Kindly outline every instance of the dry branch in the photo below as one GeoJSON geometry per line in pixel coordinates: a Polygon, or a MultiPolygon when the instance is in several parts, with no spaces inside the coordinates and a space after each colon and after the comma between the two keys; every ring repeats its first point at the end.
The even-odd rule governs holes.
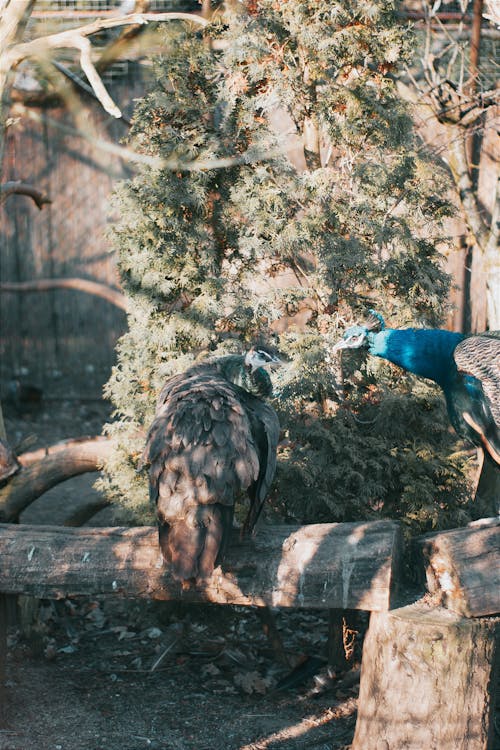
{"type": "Polygon", "coordinates": [[[31,198],[40,210],[42,209],[44,204],[50,204],[52,201],[43,193],[32,185],[18,181],[9,181],[0,185],[0,191],[1,203],[9,196],[13,194],[18,194],[25,195],[31,198]]]}
{"type": "Polygon", "coordinates": [[[319,524],[304,526],[261,526],[254,539],[241,541],[236,531],[222,568],[217,568],[211,577],[196,587],[184,588],[169,575],[159,552],[157,529],[149,527],[129,528],[72,529],[54,526],[0,525],[0,593],[22,593],[39,597],[57,598],[72,595],[116,594],[129,597],[256,606],[306,607],[324,609],[335,607],[385,611],[390,605],[394,580],[398,580],[401,538],[399,524],[388,521],[369,523],[319,524]]]}
{"type": "Polygon", "coordinates": [[[134,13],[119,17],[103,18],[77,28],[67,30],[23,43],[14,44],[4,52],[0,60],[0,82],[4,85],[8,72],[19,65],[25,58],[46,58],[51,50],[63,48],[74,48],[80,50],[80,63],[95,94],[106,111],[114,117],[121,117],[121,111],[113,101],[105,88],[91,59],[91,44],[88,38],[94,34],[105,29],[136,24],[146,24],[150,22],[163,22],[175,20],[180,20],[206,27],[208,21],[194,14],[169,12],[170,13],[134,13]]]}
{"type": "Polygon", "coordinates": [[[38,279],[30,281],[18,282],[0,282],[0,291],[25,293],[30,292],[41,292],[56,289],[73,289],[103,298],[110,303],[123,310],[127,311],[127,301],[125,296],[119,291],[102,283],[93,281],[86,279],[74,277],[75,278],[47,279],[38,279]]]}
{"type": "MultiPolygon", "coordinates": [[[[130,49],[130,44],[141,32],[143,28],[143,24],[134,24],[123,29],[118,37],[111,42],[102,52],[96,64],[97,71],[101,73],[105,70],[130,49]]],[[[144,13],[148,11],[150,6],[150,0],[135,0],[134,12],[139,13],[144,13]]]]}
{"type": "Polygon", "coordinates": [[[252,148],[237,156],[217,158],[203,158],[185,161],[174,158],[165,158],[135,151],[131,149],[101,138],[95,137],[90,133],[70,127],[59,121],[45,115],[42,117],[31,109],[22,104],[18,103],[12,108],[13,115],[22,115],[38,123],[43,122],[70,136],[83,138],[94,148],[113,154],[127,162],[149,165],[154,169],[168,169],[174,171],[180,170],[193,172],[207,170],[229,168],[237,165],[264,162],[280,155],[284,152],[279,149],[267,152],[262,152],[252,148]]]}
{"type": "Polygon", "coordinates": [[[0,488],[0,520],[7,522],[16,521],[23,510],[48,490],[60,483],[72,477],[88,472],[98,471],[114,449],[114,441],[100,436],[79,441],[71,441],[63,449],[50,453],[40,460],[24,463],[22,454],[19,458],[22,468],[4,487],[0,488]]]}

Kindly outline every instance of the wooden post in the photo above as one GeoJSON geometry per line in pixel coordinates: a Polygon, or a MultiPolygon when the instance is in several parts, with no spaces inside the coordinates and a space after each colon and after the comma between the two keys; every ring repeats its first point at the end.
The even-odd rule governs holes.
{"type": "Polygon", "coordinates": [[[384,613],[372,613],[363,651],[358,716],[352,750],[468,750],[494,750],[500,746],[500,737],[495,735],[494,710],[494,692],[500,669],[500,618],[468,619],[444,609],[417,604],[384,613]]]}
{"type": "Polygon", "coordinates": [[[72,595],[110,594],[154,599],[259,606],[295,607],[299,608],[385,610],[390,606],[395,583],[400,577],[399,569],[401,537],[399,525],[388,520],[369,523],[317,524],[302,526],[261,526],[254,538],[241,541],[236,534],[227,552],[223,566],[216,569],[211,577],[198,585],[184,588],[172,578],[160,555],[156,528],[70,528],[51,526],[0,524],[0,592],[54,598],[72,595]]]}
{"type": "Polygon", "coordinates": [[[344,642],[344,610],[329,608],[328,633],[328,664],[337,672],[342,672],[347,668],[348,664],[345,651],[344,642]]]}
{"type": "Polygon", "coordinates": [[[0,727],[2,727],[6,718],[6,674],[7,652],[7,637],[8,615],[7,596],[0,592],[0,727]]]}

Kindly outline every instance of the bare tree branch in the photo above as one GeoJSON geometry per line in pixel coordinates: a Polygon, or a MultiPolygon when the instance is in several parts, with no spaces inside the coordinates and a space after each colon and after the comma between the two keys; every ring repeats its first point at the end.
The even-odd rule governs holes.
{"type": "Polygon", "coordinates": [[[9,181],[0,185],[0,203],[3,203],[9,195],[16,194],[26,195],[31,198],[40,210],[42,209],[44,204],[50,204],[52,201],[43,193],[32,185],[18,181],[9,181]]]}
{"type": "MultiPolygon", "coordinates": [[[[194,14],[169,12],[167,13],[134,13],[118,17],[102,18],[78,28],[71,29],[36,39],[28,42],[11,45],[0,57],[0,91],[5,86],[6,78],[9,71],[15,67],[26,58],[42,58],[47,57],[51,50],[63,48],[77,48],[80,52],[80,63],[97,97],[106,111],[114,117],[121,117],[121,112],[107,92],[91,59],[91,44],[88,37],[102,30],[122,26],[181,20],[204,27],[208,24],[207,20],[194,14]]],[[[0,29],[0,42],[5,37],[4,48],[11,42],[18,25],[21,21],[22,15],[17,13],[9,26],[4,29],[0,29]]],[[[28,0],[22,0],[25,10],[29,9],[28,0]]]]}
{"type": "Polygon", "coordinates": [[[87,439],[71,441],[65,445],[63,449],[50,452],[40,460],[25,462],[23,455],[17,457],[23,468],[10,479],[8,483],[0,489],[0,518],[4,522],[11,522],[17,520],[21,512],[39,497],[56,485],[72,477],[88,472],[98,471],[106,460],[112,453],[115,447],[114,441],[103,437],[95,437],[87,439]]]}
{"type": "Polygon", "coordinates": [[[126,311],[127,307],[126,297],[119,291],[102,283],[80,278],[62,278],[58,279],[39,279],[21,282],[0,282],[0,291],[24,293],[29,292],[42,292],[55,289],[73,289],[100,297],[119,308],[126,311]]]}
{"type": "Polygon", "coordinates": [[[205,158],[196,159],[189,162],[174,158],[164,158],[141,153],[100,138],[94,136],[90,133],[70,127],[58,121],[46,116],[42,117],[31,109],[19,103],[12,109],[16,113],[20,113],[36,122],[44,121],[53,127],[72,136],[80,137],[84,139],[96,148],[116,155],[125,161],[135,163],[147,165],[155,169],[168,169],[174,171],[187,171],[191,172],[227,168],[239,165],[263,162],[276,157],[282,154],[282,150],[277,150],[264,153],[251,149],[237,156],[205,158]]]}
{"type": "Polygon", "coordinates": [[[10,0],[4,0],[0,6],[0,49],[5,49],[16,41],[20,28],[30,12],[34,4],[35,0],[10,0]]]}
{"type": "MultiPolygon", "coordinates": [[[[103,51],[96,64],[96,68],[100,74],[105,70],[125,53],[130,47],[131,42],[142,32],[143,25],[139,24],[134,24],[122,30],[119,36],[110,43],[103,51]]],[[[135,0],[134,12],[143,13],[149,11],[150,0],[135,0]]]]}

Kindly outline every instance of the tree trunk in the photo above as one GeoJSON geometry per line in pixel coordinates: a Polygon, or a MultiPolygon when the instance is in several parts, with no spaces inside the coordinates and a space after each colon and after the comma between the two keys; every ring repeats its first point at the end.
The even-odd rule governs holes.
{"type": "Polygon", "coordinates": [[[500,736],[495,735],[494,712],[494,690],[499,668],[500,619],[466,619],[441,608],[434,609],[418,604],[389,612],[372,614],[363,650],[358,716],[352,750],[471,750],[493,750],[499,747],[500,736]]]}
{"type": "Polygon", "coordinates": [[[480,510],[481,514],[496,516],[500,515],[500,467],[484,450],[481,469],[475,495],[475,503],[480,510]]]}

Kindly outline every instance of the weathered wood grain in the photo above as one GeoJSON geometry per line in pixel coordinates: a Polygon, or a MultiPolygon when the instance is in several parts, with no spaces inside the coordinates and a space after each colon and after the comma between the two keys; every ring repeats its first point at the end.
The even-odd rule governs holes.
{"type": "Polygon", "coordinates": [[[434,609],[420,603],[389,612],[372,614],[363,650],[358,715],[352,750],[459,750],[493,750],[498,747],[494,717],[495,711],[495,686],[500,665],[500,618],[468,619],[440,607],[434,609]]]}
{"type": "Polygon", "coordinates": [[[21,512],[49,489],[71,477],[85,473],[99,470],[114,448],[114,442],[106,437],[96,437],[70,441],[64,444],[59,451],[55,445],[53,451],[47,448],[47,455],[36,462],[30,460],[25,463],[22,455],[18,458],[22,469],[10,478],[9,482],[0,487],[0,521],[5,522],[17,521],[21,512]]]}
{"type": "Polygon", "coordinates": [[[391,520],[369,523],[321,524],[302,526],[261,526],[254,538],[241,542],[236,534],[227,554],[223,569],[217,568],[212,576],[195,587],[184,588],[170,576],[160,556],[156,528],[69,528],[32,525],[0,525],[0,592],[32,595],[37,597],[58,598],[70,595],[109,594],[167,600],[204,601],[228,604],[309,608],[344,608],[380,611],[388,609],[399,574],[401,537],[399,525],[391,520]]]}
{"type": "Polygon", "coordinates": [[[439,592],[444,606],[453,611],[468,617],[500,614],[500,520],[492,520],[483,526],[471,526],[418,538],[415,543],[418,558],[423,559],[428,588],[433,593],[439,592]]]}

